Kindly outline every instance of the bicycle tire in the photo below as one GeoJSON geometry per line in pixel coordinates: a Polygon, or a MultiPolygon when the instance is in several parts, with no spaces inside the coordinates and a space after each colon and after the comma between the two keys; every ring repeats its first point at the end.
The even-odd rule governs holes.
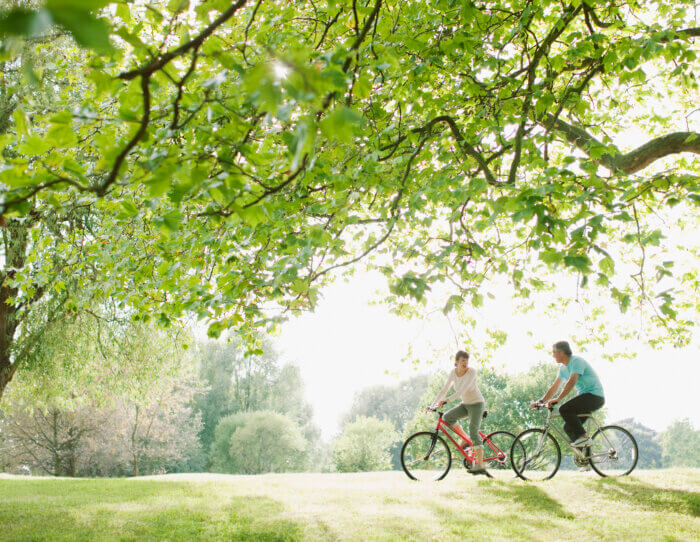
{"type": "Polygon", "coordinates": [[[561,463],[561,450],[558,443],[551,433],[547,433],[541,428],[530,428],[520,433],[516,438],[510,451],[511,465],[517,476],[524,480],[539,481],[551,479],[557,472],[561,463]],[[544,436],[545,440],[540,448],[540,441],[544,436]]]}
{"type": "Polygon", "coordinates": [[[401,449],[401,464],[404,471],[410,479],[420,481],[432,480],[437,481],[444,479],[451,467],[451,452],[445,440],[434,432],[417,432],[407,438],[401,449]],[[432,463],[424,463],[432,459],[432,463]],[[421,466],[430,468],[417,468],[421,466]]]}
{"type": "Polygon", "coordinates": [[[503,460],[493,457],[489,457],[494,455],[494,452],[488,444],[484,442],[484,461],[489,469],[503,470],[511,468],[510,461],[511,448],[517,436],[507,431],[494,431],[486,436],[486,439],[494,443],[506,456],[503,460]]]}
{"type": "Polygon", "coordinates": [[[622,426],[608,425],[598,429],[591,438],[593,443],[591,447],[589,462],[594,471],[603,477],[618,477],[627,475],[633,471],[638,461],[638,445],[632,434],[622,426]]]}

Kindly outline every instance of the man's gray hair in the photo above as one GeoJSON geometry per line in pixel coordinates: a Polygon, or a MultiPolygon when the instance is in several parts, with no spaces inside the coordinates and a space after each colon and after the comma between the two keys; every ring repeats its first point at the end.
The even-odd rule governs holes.
{"type": "Polygon", "coordinates": [[[561,352],[568,356],[572,356],[572,351],[568,342],[566,341],[561,341],[557,342],[553,345],[556,350],[561,352]]]}

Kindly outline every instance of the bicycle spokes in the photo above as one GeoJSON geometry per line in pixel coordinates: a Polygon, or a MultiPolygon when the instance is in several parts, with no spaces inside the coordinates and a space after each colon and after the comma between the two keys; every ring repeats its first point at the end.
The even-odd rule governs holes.
{"type": "Polygon", "coordinates": [[[616,477],[628,474],[635,468],[638,457],[638,451],[636,442],[630,433],[623,428],[616,426],[607,426],[600,429],[593,435],[589,458],[591,465],[600,475],[616,477]]]}
{"type": "Polygon", "coordinates": [[[410,478],[416,480],[440,480],[448,473],[451,463],[451,455],[447,445],[443,439],[433,433],[421,432],[413,435],[407,439],[402,449],[401,456],[402,467],[410,478]]]}
{"type": "Polygon", "coordinates": [[[559,467],[561,459],[561,454],[558,443],[551,435],[540,429],[529,429],[520,434],[516,439],[511,450],[511,460],[513,468],[518,476],[527,480],[545,480],[553,477],[559,467]]]}

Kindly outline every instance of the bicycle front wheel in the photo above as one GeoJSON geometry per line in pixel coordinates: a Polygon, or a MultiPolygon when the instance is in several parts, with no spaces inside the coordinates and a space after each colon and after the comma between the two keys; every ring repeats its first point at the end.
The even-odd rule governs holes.
{"type": "Polygon", "coordinates": [[[593,469],[600,475],[604,477],[615,477],[627,475],[635,468],[638,460],[638,446],[633,436],[625,428],[610,425],[601,428],[595,432],[591,438],[592,442],[590,449],[589,461],[593,469]]]}
{"type": "Polygon", "coordinates": [[[561,450],[555,438],[550,434],[539,428],[532,428],[524,431],[517,436],[510,451],[512,468],[519,477],[525,480],[539,481],[550,479],[556,474],[561,462],[561,450]]]}
{"type": "Polygon", "coordinates": [[[405,442],[401,451],[401,463],[404,471],[410,479],[421,481],[435,481],[442,480],[447,474],[451,465],[451,455],[448,445],[440,436],[433,432],[419,432],[410,436],[405,442]]]}
{"type": "Polygon", "coordinates": [[[511,449],[516,438],[512,433],[505,431],[496,431],[486,436],[483,445],[483,459],[489,469],[503,470],[511,468],[510,461],[510,457],[511,449]]]}

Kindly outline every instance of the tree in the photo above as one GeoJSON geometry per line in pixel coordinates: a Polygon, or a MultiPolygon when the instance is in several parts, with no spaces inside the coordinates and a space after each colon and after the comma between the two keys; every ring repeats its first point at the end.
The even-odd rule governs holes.
{"type": "Polygon", "coordinates": [[[638,461],[637,468],[655,469],[663,466],[662,456],[663,452],[661,444],[661,435],[652,429],[645,426],[633,418],[627,418],[614,423],[628,429],[634,437],[638,446],[638,461]]]}
{"type": "Polygon", "coordinates": [[[0,421],[0,431],[2,435],[4,460],[9,467],[27,466],[31,469],[55,476],[76,476],[82,469],[82,462],[89,437],[98,433],[106,417],[101,413],[97,413],[92,405],[70,410],[54,406],[48,409],[36,408],[25,404],[16,406],[10,411],[5,411],[0,421]]]}
{"type": "Polygon", "coordinates": [[[671,424],[662,434],[663,464],[664,467],[691,467],[696,468],[700,467],[700,451],[698,447],[700,444],[700,431],[695,430],[690,420],[686,419],[678,420],[671,424]]]}
{"type": "Polygon", "coordinates": [[[200,346],[200,379],[207,388],[196,398],[197,410],[201,413],[203,424],[200,440],[205,449],[209,449],[214,438],[214,431],[221,419],[233,412],[254,410],[263,408],[259,398],[267,394],[273,371],[277,370],[275,359],[269,356],[264,357],[247,355],[244,346],[232,337],[226,344],[208,342],[200,346]]]}
{"type": "Polygon", "coordinates": [[[307,444],[297,424],[285,415],[270,411],[254,411],[249,412],[233,414],[221,420],[215,431],[215,439],[212,445],[212,454],[215,471],[248,474],[257,474],[269,472],[287,472],[305,470],[307,458],[307,444]]]}
{"type": "Polygon", "coordinates": [[[57,475],[93,474],[111,475],[173,468],[199,454],[198,434],[201,422],[189,404],[198,387],[190,382],[191,359],[183,345],[188,339],[175,326],[164,330],[144,323],[106,319],[96,312],[63,317],[42,334],[33,347],[31,356],[19,369],[23,382],[3,397],[4,409],[3,432],[18,460],[57,475]],[[145,460],[147,469],[139,467],[145,460]]]}
{"type": "Polygon", "coordinates": [[[624,312],[634,306],[647,315],[648,340],[686,344],[696,315],[694,260],[674,262],[657,213],[680,225],[697,205],[700,137],[685,124],[695,107],[697,60],[692,2],[584,2],[553,6],[544,0],[488,3],[445,0],[400,2],[249,2],[187,4],[162,0],[147,5],[103,2],[62,13],[56,2],[6,11],[0,18],[2,49],[13,68],[28,56],[9,44],[44,37],[53,22],[90,50],[71,72],[81,102],[77,112],[62,98],[52,110],[35,109],[23,95],[4,136],[1,215],[18,222],[36,209],[62,208],[75,198],[101,202],[110,252],[121,265],[107,265],[108,255],[95,251],[96,272],[124,277],[107,291],[141,314],[157,314],[165,322],[189,312],[209,320],[212,336],[231,326],[247,332],[279,318],[270,303],[291,311],[313,306],[319,290],[336,272],[364,261],[386,273],[397,309],[421,302],[441,285],[450,285],[443,308],[481,304],[496,277],[520,297],[557,286],[551,271],[572,275],[579,296],[598,301],[603,293],[624,312]],[[639,146],[626,140],[624,127],[634,125],[649,139],[639,146]],[[133,278],[139,288],[121,288],[133,278]]]}
{"type": "Polygon", "coordinates": [[[385,419],[381,420],[374,417],[367,417],[359,416],[352,422],[346,424],[341,435],[333,444],[334,463],[337,471],[342,472],[357,472],[387,470],[391,468],[391,460],[390,447],[397,441],[399,437],[390,421],[385,419]]]}
{"type": "Polygon", "coordinates": [[[312,420],[313,408],[304,398],[304,386],[298,367],[289,364],[279,367],[277,355],[266,340],[262,342],[262,350],[252,355],[240,339],[233,338],[224,344],[213,342],[205,343],[201,348],[200,377],[207,388],[196,398],[197,410],[202,415],[203,427],[199,437],[205,450],[212,449],[212,444],[215,439],[215,429],[225,416],[233,413],[269,410],[286,415],[300,427],[312,455],[316,455],[321,433],[312,420]]]}
{"type": "Polygon", "coordinates": [[[197,436],[200,424],[187,405],[193,392],[183,388],[163,390],[155,401],[130,402],[113,396],[113,406],[107,406],[94,402],[84,402],[78,407],[53,406],[49,408],[30,407],[25,404],[15,404],[5,410],[0,426],[4,441],[3,452],[10,467],[25,465],[55,476],[121,476],[127,474],[135,476],[146,473],[180,471],[199,459],[201,469],[200,446],[197,436]]]}
{"type": "Polygon", "coordinates": [[[120,402],[114,412],[114,418],[111,427],[116,433],[120,445],[126,449],[133,476],[156,471],[166,472],[171,465],[184,462],[188,458],[196,457],[201,447],[198,437],[201,426],[201,419],[192,413],[192,409],[189,405],[195,392],[192,386],[175,383],[167,379],[167,387],[160,386],[160,390],[144,400],[136,402],[120,402]]]}
{"type": "Polygon", "coordinates": [[[402,432],[405,424],[413,415],[415,408],[428,385],[429,375],[418,375],[401,381],[394,386],[372,386],[355,393],[351,409],[342,417],[341,428],[359,417],[367,417],[386,418],[391,421],[396,431],[402,432]]]}

